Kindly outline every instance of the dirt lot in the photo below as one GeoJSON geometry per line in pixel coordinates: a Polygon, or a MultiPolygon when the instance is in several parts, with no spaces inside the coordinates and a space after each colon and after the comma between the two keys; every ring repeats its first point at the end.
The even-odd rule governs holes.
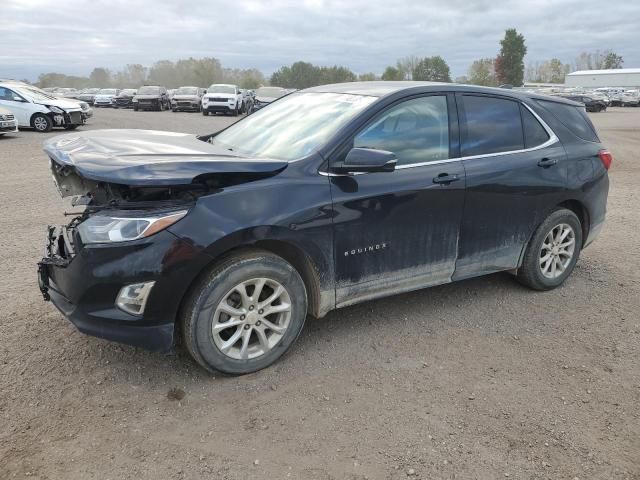
{"type": "MultiPolygon", "coordinates": [[[[537,294],[518,285],[508,274],[499,274],[359,305],[332,313],[323,320],[309,322],[292,352],[271,369],[239,378],[210,377],[183,353],[168,357],[83,336],[49,304],[42,301],[36,285],[35,265],[41,254],[45,224],[63,222],[62,211],[67,207],[54,190],[40,143],[48,136],[29,131],[0,139],[0,200],[2,211],[0,227],[0,478],[81,479],[340,479],[467,478],[640,479],[640,243],[637,236],[640,225],[640,109],[615,109],[591,116],[614,155],[608,222],[599,240],[585,251],[573,275],[561,289],[537,294]]],[[[204,133],[216,130],[234,119],[187,114],[98,110],[87,128],[149,128],[204,133]]]]}

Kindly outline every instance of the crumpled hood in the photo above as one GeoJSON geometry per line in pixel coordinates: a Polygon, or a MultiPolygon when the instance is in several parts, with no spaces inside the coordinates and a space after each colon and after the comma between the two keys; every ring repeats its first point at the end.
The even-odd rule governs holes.
{"type": "Polygon", "coordinates": [[[257,96],[255,97],[256,101],[257,101],[261,103],[270,103],[277,99],[270,97],[265,97],[257,96]]]}
{"type": "Polygon", "coordinates": [[[78,175],[89,180],[133,186],[158,186],[191,184],[199,176],[218,173],[243,173],[252,174],[275,173],[285,169],[288,164],[286,161],[242,157],[223,148],[200,140],[195,135],[181,133],[147,130],[115,130],[95,130],[84,133],[56,136],[44,142],[44,150],[52,160],[60,165],[73,167],[78,175]]]}
{"type": "Polygon", "coordinates": [[[70,99],[55,98],[50,100],[42,101],[35,102],[42,105],[51,106],[55,106],[62,109],[66,111],[72,111],[81,110],[80,106],[79,101],[70,99]]]}

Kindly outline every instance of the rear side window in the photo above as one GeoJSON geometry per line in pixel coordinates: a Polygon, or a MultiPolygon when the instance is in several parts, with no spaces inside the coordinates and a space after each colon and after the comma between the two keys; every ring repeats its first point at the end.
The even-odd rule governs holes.
{"type": "Polygon", "coordinates": [[[524,138],[525,148],[532,148],[540,145],[548,141],[550,137],[542,125],[528,109],[522,105],[520,105],[522,115],[522,119],[524,134],[524,138]]]}
{"type": "Polygon", "coordinates": [[[463,102],[466,119],[466,128],[462,128],[462,144],[463,156],[472,156],[520,150],[524,149],[524,140],[519,103],[515,101],[498,98],[481,96],[463,95],[463,102]]]}
{"type": "Polygon", "coordinates": [[[571,105],[542,100],[538,100],[537,103],[550,112],[566,127],[575,135],[581,139],[593,142],[599,142],[596,132],[583,107],[579,107],[571,105]]]}

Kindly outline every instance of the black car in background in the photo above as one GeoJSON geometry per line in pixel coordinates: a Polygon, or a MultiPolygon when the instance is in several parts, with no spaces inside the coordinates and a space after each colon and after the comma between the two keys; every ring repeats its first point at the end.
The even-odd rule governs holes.
{"type": "Polygon", "coordinates": [[[115,108],[133,108],[133,99],[137,93],[137,89],[124,89],[116,96],[112,99],[112,103],[115,108]]]}
{"type": "Polygon", "coordinates": [[[607,105],[605,102],[586,95],[563,95],[562,97],[567,99],[573,101],[584,104],[585,107],[588,112],[601,112],[606,111],[607,105]]]}
{"type": "Polygon", "coordinates": [[[150,110],[163,111],[171,108],[170,101],[166,88],[161,86],[143,86],[138,89],[136,95],[133,97],[132,102],[134,111],[143,110],[150,110]]]}
{"type": "Polygon", "coordinates": [[[288,91],[286,89],[278,87],[259,87],[255,92],[253,96],[253,100],[252,111],[256,111],[271,103],[275,100],[284,96],[288,94],[288,91]]]}
{"type": "Polygon", "coordinates": [[[289,349],[302,330],[307,315],[321,317],[331,310],[367,300],[502,271],[511,271],[521,283],[537,291],[559,287],[573,271],[581,251],[595,239],[604,224],[611,161],[582,105],[564,99],[502,89],[418,82],[357,82],[315,87],[291,94],[217,133],[203,136],[148,130],[99,130],[48,139],[44,145],[61,196],[77,196],[74,203],[88,207],[65,227],[49,227],[46,254],[39,264],[39,288],[81,332],[158,351],[170,351],[178,334],[195,360],[207,370],[236,374],[250,373],[272,364],[289,349]]]}

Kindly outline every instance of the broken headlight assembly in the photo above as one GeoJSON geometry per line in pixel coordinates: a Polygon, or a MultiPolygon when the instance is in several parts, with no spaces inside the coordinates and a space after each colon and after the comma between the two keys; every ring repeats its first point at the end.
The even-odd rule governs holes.
{"type": "Polygon", "coordinates": [[[83,244],[112,243],[130,241],[148,237],[166,228],[180,220],[188,213],[186,209],[181,211],[161,212],[151,215],[147,212],[143,215],[138,215],[121,212],[121,215],[112,215],[107,212],[101,212],[92,215],[78,225],[78,232],[83,244]]]}

